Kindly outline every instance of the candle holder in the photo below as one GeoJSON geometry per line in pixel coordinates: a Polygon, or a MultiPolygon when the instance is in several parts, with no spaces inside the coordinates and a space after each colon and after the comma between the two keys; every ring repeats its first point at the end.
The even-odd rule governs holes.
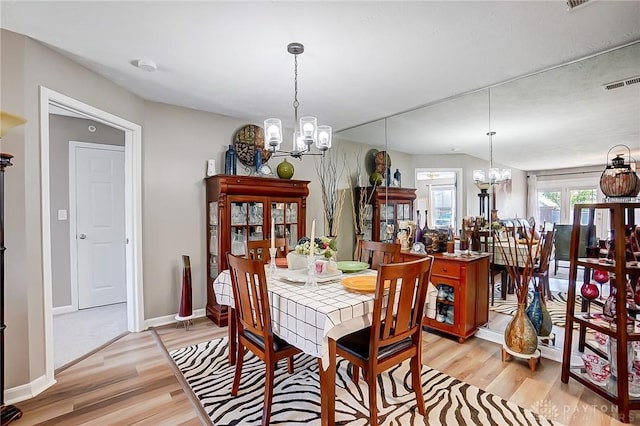
{"type": "Polygon", "coordinates": [[[269,248],[270,257],[270,261],[268,274],[268,278],[271,279],[275,276],[276,268],[276,264],[275,260],[277,251],[277,248],[273,247],[269,248]]]}
{"type": "Polygon", "coordinates": [[[303,288],[315,291],[318,287],[316,276],[316,263],[314,255],[310,254],[308,257],[307,268],[307,278],[303,288]]]}

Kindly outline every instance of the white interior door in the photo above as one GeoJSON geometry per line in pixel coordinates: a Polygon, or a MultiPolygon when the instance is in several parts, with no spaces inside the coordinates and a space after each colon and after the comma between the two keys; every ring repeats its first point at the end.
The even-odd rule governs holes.
{"type": "Polygon", "coordinates": [[[125,233],[124,182],[124,147],[94,144],[76,143],[72,147],[75,158],[75,197],[77,264],[78,308],[83,309],[126,301],[125,245],[126,241],[125,233]]]}

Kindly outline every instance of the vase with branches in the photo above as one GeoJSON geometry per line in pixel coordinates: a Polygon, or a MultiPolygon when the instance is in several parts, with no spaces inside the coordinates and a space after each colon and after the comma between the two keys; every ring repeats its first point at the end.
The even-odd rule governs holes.
{"type": "Polygon", "coordinates": [[[366,227],[366,211],[375,192],[377,181],[373,180],[373,186],[371,191],[361,190],[356,192],[356,188],[363,187],[362,180],[362,150],[358,150],[355,156],[355,169],[353,174],[349,167],[346,154],[344,156],[344,162],[347,166],[349,176],[348,180],[351,192],[351,204],[352,216],[354,228],[354,232],[356,239],[354,247],[354,258],[357,258],[357,251],[358,241],[362,239],[364,235],[366,227]]]}
{"type": "MultiPolygon", "coordinates": [[[[357,235],[362,235],[365,231],[365,224],[366,216],[364,213],[374,194],[378,182],[374,180],[372,191],[359,191],[357,194],[355,189],[362,186],[362,152],[360,149],[355,155],[356,162],[355,173],[352,173],[349,167],[347,166],[349,177],[350,190],[352,195],[351,200],[352,215],[354,227],[354,233],[357,235]]],[[[346,165],[348,164],[346,154],[344,160],[346,165]]]]}
{"type": "Polygon", "coordinates": [[[512,351],[523,354],[534,354],[537,348],[537,331],[526,313],[526,305],[528,297],[529,285],[532,279],[539,254],[540,244],[535,241],[534,236],[535,229],[531,229],[531,233],[523,231],[524,241],[520,242],[516,235],[516,227],[508,233],[506,238],[498,232],[493,232],[498,251],[502,256],[505,268],[513,285],[518,305],[514,316],[508,324],[504,331],[505,345],[512,351]]]}
{"type": "Polygon", "coordinates": [[[344,171],[345,163],[340,167],[338,163],[338,149],[326,151],[319,159],[315,161],[315,166],[321,189],[325,223],[325,231],[328,236],[335,238],[338,234],[338,226],[343,207],[345,195],[345,191],[340,191],[338,186],[344,171]]]}

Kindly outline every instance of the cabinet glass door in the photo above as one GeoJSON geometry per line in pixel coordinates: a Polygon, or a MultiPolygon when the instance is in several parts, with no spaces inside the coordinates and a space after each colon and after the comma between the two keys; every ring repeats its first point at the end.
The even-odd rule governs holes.
{"type": "Polygon", "coordinates": [[[363,239],[368,240],[372,240],[372,225],[373,207],[370,205],[366,205],[363,212],[364,216],[363,223],[364,227],[363,231],[363,239]]]}
{"type": "Polygon", "coordinates": [[[245,256],[245,249],[248,232],[248,227],[249,221],[248,217],[249,207],[249,203],[243,202],[233,202],[231,205],[231,253],[240,256],[245,256]]]}
{"type": "Polygon", "coordinates": [[[394,238],[393,237],[395,226],[395,204],[386,204],[382,203],[380,210],[379,237],[380,242],[392,242],[394,238]]]}
{"type": "Polygon", "coordinates": [[[261,202],[252,202],[248,204],[248,226],[247,230],[248,236],[248,240],[254,241],[255,240],[261,240],[265,239],[263,225],[264,227],[264,204],[261,202]]]}
{"type": "Polygon", "coordinates": [[[298,202],[286,203],[285,231],[284,232],[287,240],[288,246],[290,250],[294,248],[298,241],[300,237],[298,229],[298,202]]]}
{"type": "Polygon", "coordinates": [[[294,247],[300,237],[299,235],[298,226],[299,206],[297,202],[271,202],[271,216],[275,224],[275,234],[277,238],[286,238],[290,250],[294,247]]]}
{"type": "Polygon", "coordinates": [[[218,202],[209,202],[209,249],[210,247],[209,260],[210,264],[209,273],[211,278],[216,278],[218,275],[218,267],[219,263],[218,252],[218,229],[219,225],[218,220],[218,202]]]}

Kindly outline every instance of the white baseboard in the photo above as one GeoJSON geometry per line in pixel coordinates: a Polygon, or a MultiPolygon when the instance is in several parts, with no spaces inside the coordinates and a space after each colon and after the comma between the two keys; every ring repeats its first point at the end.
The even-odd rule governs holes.
{"type": "Polygon", "coordinates": [[[45,374],[31,382],[26,384],[11,388],[5,390],[5,402],[8,404],[12,404],[33,398],[56,383],[56,379],[48,380],[45,374]]]}
{"type": "MultiPolygon", "coordinates": [[[[152,318],[145,320],[145,328],[162,326],[164,325],[176,323],[176,314],[172,314],[163,316],[160,317],[152,318]]],[[[205,308],[200,308],[202,309],[197,309],[193,310],[193,318],[200,318],[205,316],[205,308]]]]}
{"type": "Polygon", "coordinates": [[[75,312],[79,309],[73,307],[73,305],[66,305],[68,306],[53,307],[52,309],[52,313],[54,316],[57,315],[75,312]]]}
{"type": "MultiPolygon", "coordinates": [[[[11,388],[5,390],[4,396],[6,404],[13,404],[33,398],[56,383],[55,379],[48,380],[45,374],[31,382],[11,388]]],[[[164,316],[158,317],[145,320],[145,328],[154,327],[175,323],[176,321],[176,313],[164,316]]],[[[54,315],[64,313],[77,311],[70,306],[62,306],[64,307],[53,308],[54,315]]],[[[205,316],[205,308],[193,310],[193,318],[200,318],[205,316]]]]}

